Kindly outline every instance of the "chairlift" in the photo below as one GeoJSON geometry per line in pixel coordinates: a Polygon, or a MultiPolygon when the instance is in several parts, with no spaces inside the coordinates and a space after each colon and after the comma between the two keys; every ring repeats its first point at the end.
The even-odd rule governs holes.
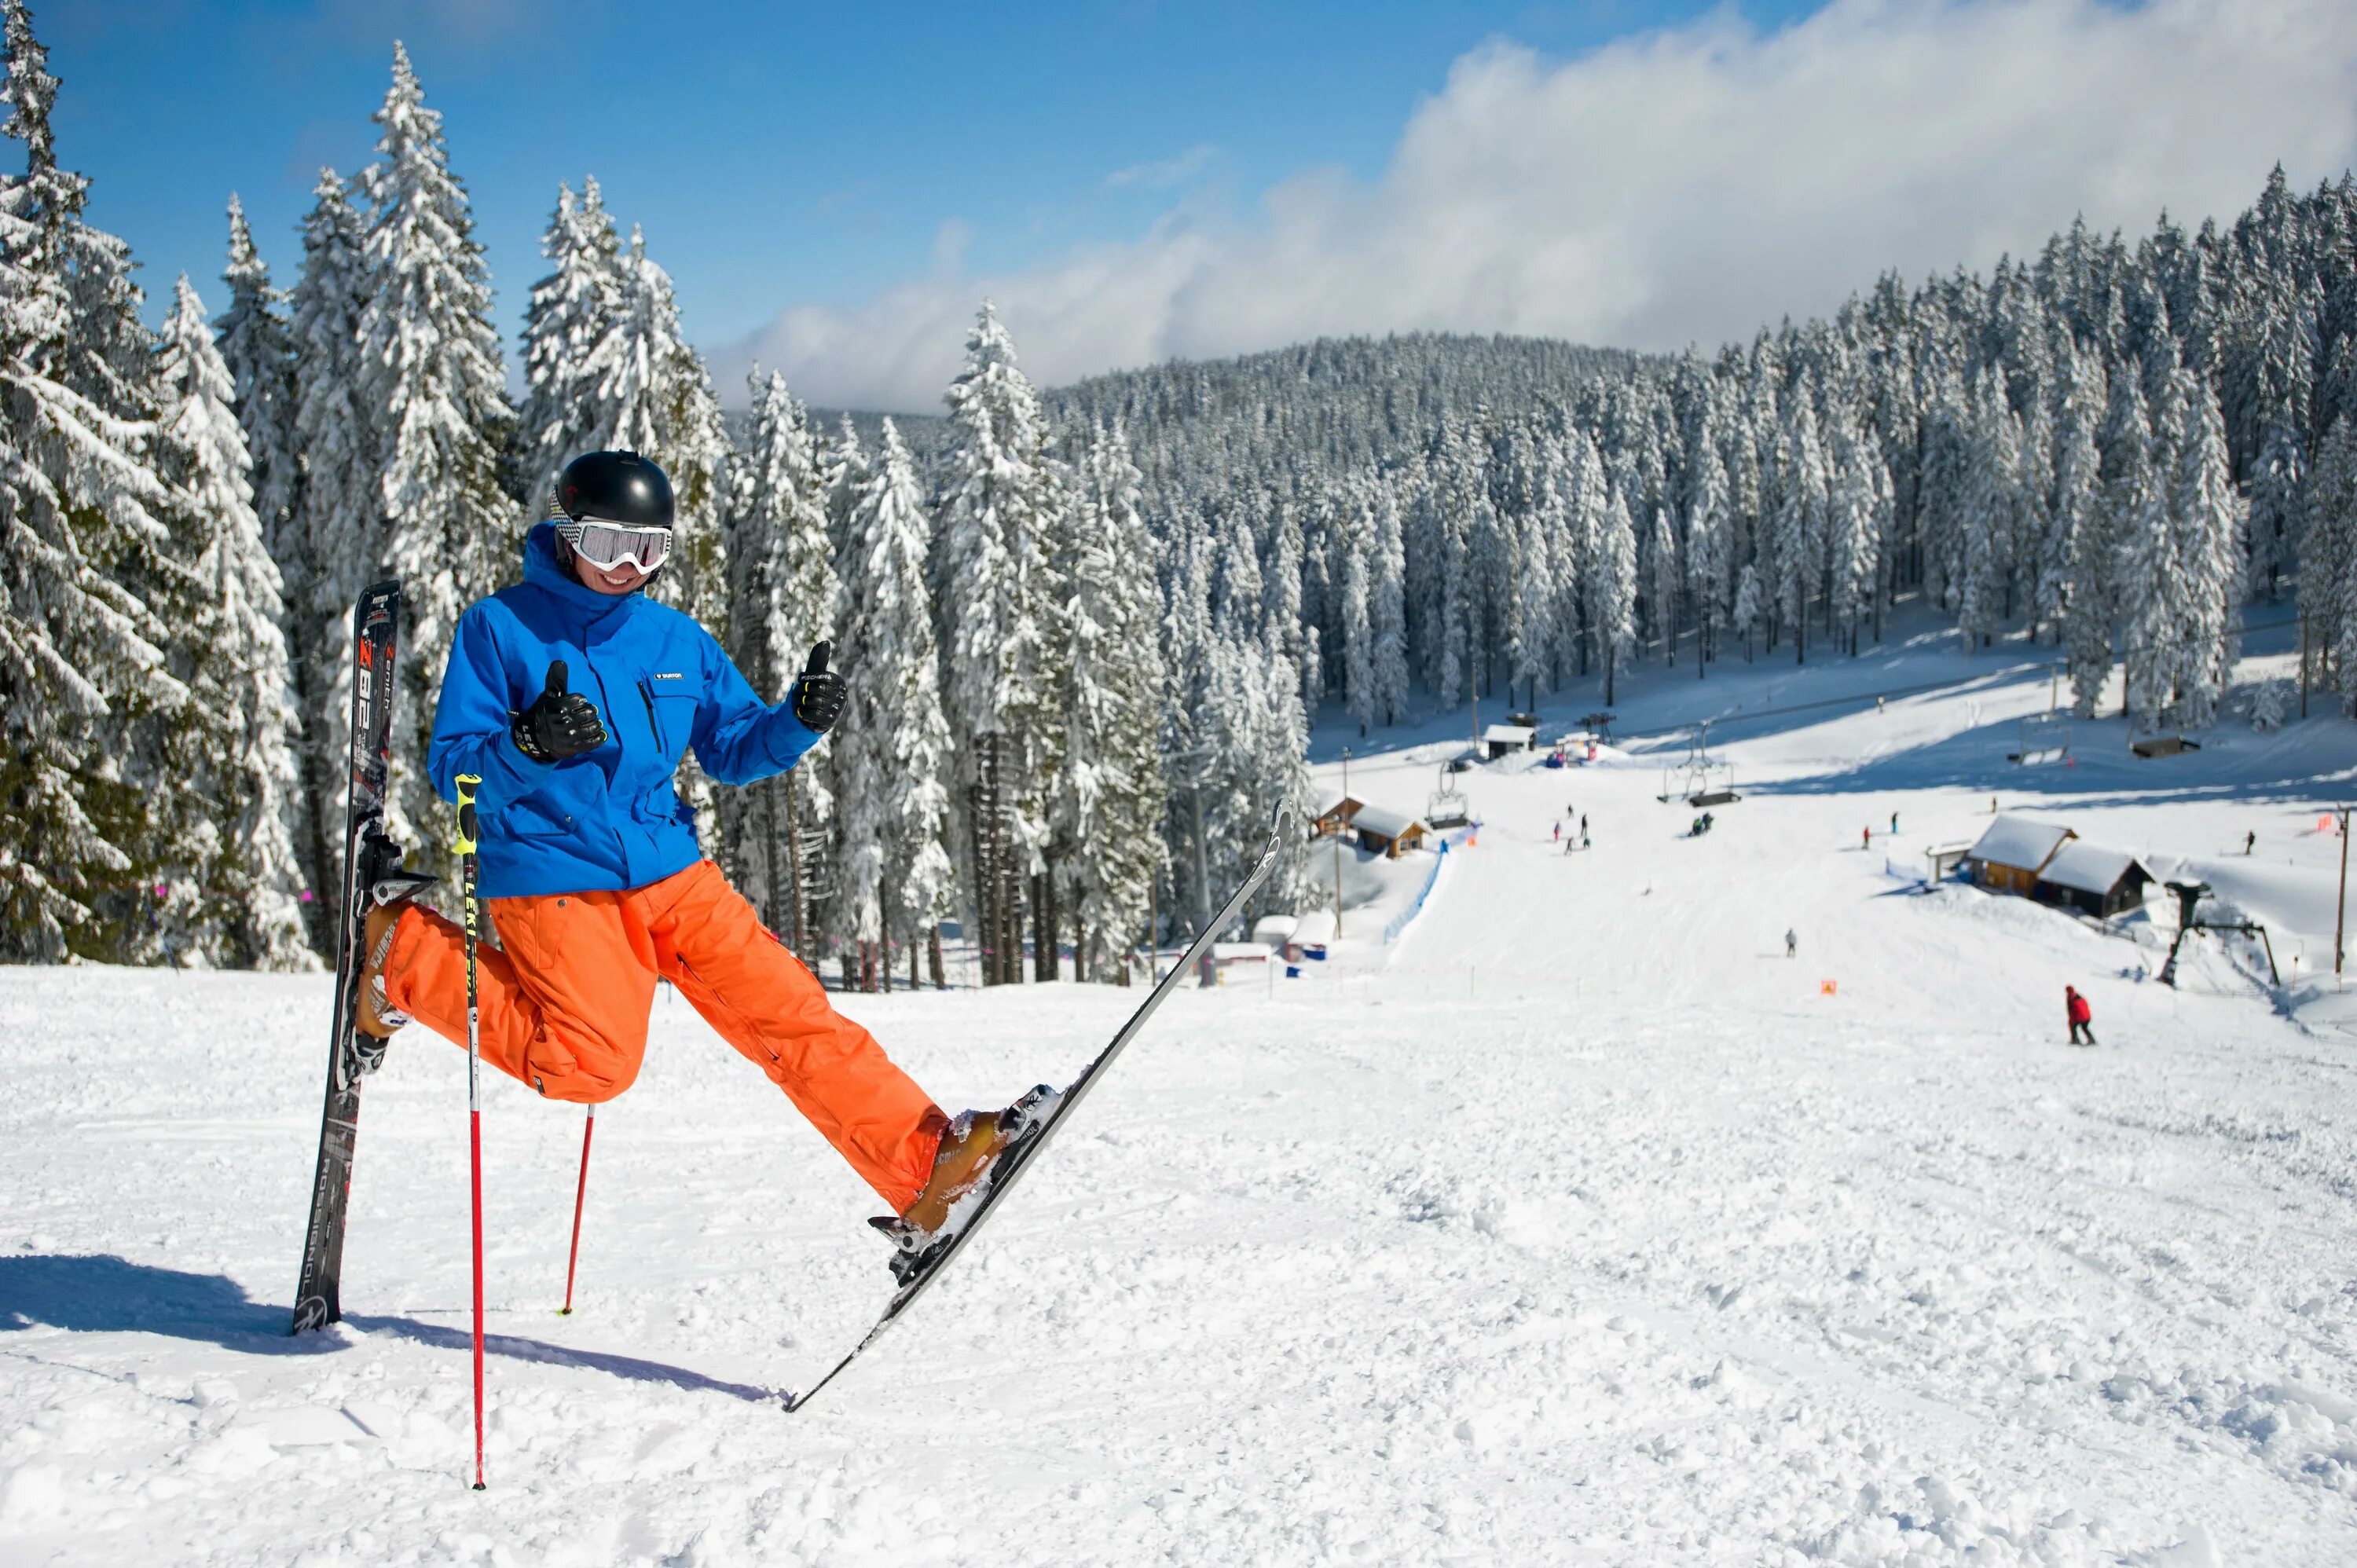
{"type": "Polygon", "coordinates": [[[1469,808],[1466,796],[1455,786],[1450,767],[1444,762],[1438,774],[1439,788],[1429,796],[1425,821],[1434,830],[1443,830],[1466,825],[1469,821],[1469,808]]]}
{"type": "Polygon", "coordinates": [[[2071,750],[2071,727],[2068,720],[2059,714],[2029,714],[2019,721],[2018,750],[2008,755],[2007,761],[2018,765],[2029,765],[2043,761],[2069,761],[2071,750]]]}

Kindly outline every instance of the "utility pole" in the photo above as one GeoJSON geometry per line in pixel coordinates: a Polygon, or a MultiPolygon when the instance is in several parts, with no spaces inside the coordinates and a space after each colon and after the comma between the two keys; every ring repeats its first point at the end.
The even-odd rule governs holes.
{"type": "MultiPolygon", "coordinates": [[[[2304,611],[2299,618],[2300,630],[2300,716],[2304,721],[2309,715],[2309,693],[2310,680],[2310,660],[2309,633],[2309,617],[2304,611]]],[[[2336,961],[2336,974],[2339,967],[2336,961]]]]}
{"type": "Polygon", "coordinates": [[[2341,841],[2342,844],[2339,899],[2336,907],[2335,973],[2337,978],[2342,973],[2347,892],[2351,808],[2345,804],[2340,811],[2341,841]]]}
{"type": "MultiPolygon", "coordinates": [[[[1334,836],[1334,857],[1336,904],[1335,937],[1339,939],[1342,933],[1342,917],[1343,897],[1340,850],[1345,825],[1338,821],[1334,836]]],[[[1348,765],[1350,758],[1350,750],[1347,746],[1342,748],[1343,774],[1343,800],[1348,800],[1348,765]]]]}

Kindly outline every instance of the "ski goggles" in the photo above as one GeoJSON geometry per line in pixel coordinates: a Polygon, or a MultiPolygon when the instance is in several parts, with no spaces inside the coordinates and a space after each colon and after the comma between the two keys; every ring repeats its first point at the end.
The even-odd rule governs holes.
{"type": "Polygon", "coordinates": [[[673,532],[670,528],[623,525],[586,518],[578,521],[559,522],[556,532],[575,553],[599,569],[611,570],[628,564],[641,572],[653,572],[668,555],[673,532]]]}

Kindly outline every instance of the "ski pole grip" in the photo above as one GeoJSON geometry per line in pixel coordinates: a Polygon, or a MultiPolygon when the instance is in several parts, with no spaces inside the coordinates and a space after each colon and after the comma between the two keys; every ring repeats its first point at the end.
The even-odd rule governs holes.
{"type": "Polygon", "coordinates": [[[460,854],[471,854],[478,849],[478,831],[476,803],[476,789],[481,781],[479,775],[459,774],[455,780],[459,822],[459,839],[457,847],[460,854]]]}

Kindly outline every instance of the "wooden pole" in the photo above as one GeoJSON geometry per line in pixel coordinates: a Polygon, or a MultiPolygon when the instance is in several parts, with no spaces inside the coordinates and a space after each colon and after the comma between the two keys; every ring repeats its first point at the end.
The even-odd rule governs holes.
{"type": "Polygon", "coordinates": [[[2308,617],[2304,612],[2300,618],[2300,715],[2303,720],[2308,717],[2309,693],[2310,681],[2310,660],[2308,617]]]}

